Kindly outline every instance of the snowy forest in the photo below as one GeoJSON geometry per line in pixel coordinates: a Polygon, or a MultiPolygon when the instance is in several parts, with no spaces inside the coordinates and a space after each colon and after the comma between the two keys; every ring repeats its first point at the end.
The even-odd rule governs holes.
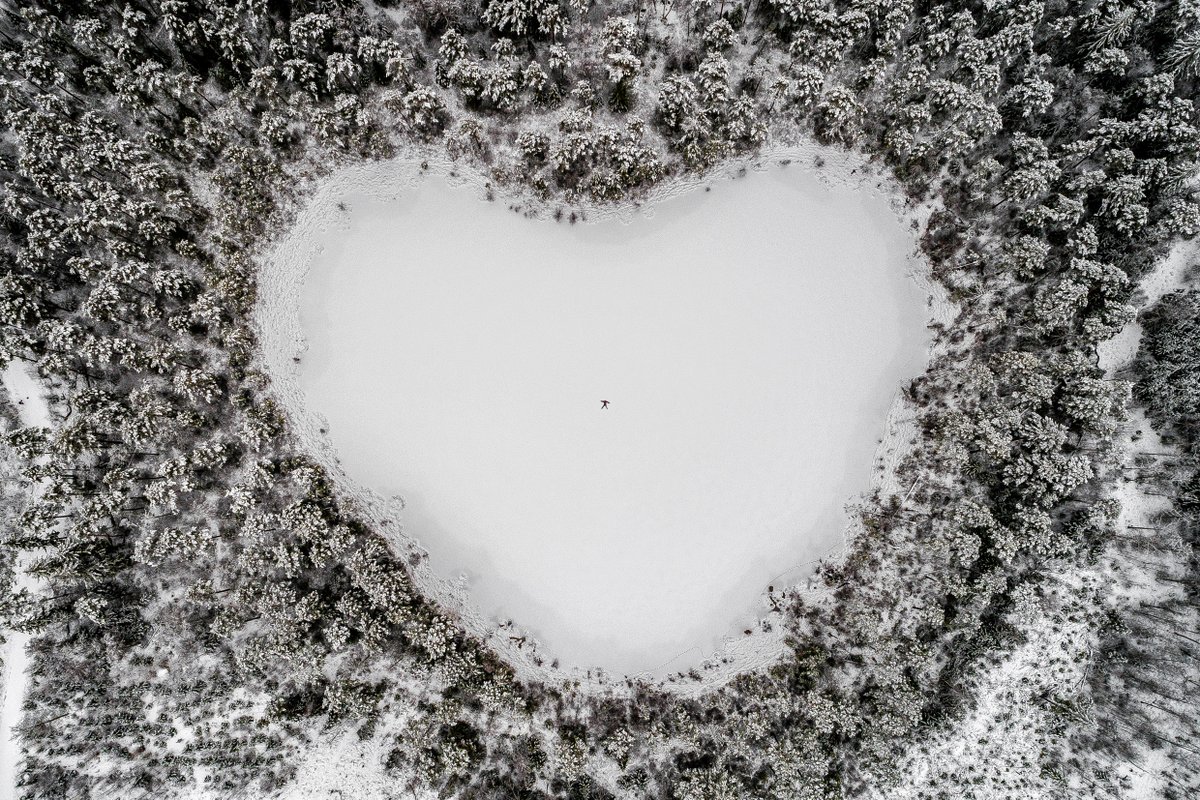
{"type": "Polygon", "coordinates": [[[332,749],[329,772],[346,797],[633,798],[676,800],[907,798],[1188,798],[1200,795],[1200,293],[1190,241],[1200,230],[1200,134],[1194,101],[1200,84],[1200,0],[530,0],[0,0],[0,365],[35,376],[46,400],[44,421],[11,396],[3,404],[0,618],[7,639],[28,642],[27,678],[16,733],[15,796],[23,799],[342,797],[308,788],[305,766],[332,749]],[[938,329],[930,368],[903,391],[920,431],[900,470],[906,493],[862,499],[858,536],[805,587],[776,587],[769,623],[786,631],[786,656],[712,687],[623,679],[595,688],[575,679],[533,681],[414,582],[409,564],[298,445],[255,348],[256,261],[321,178],[342,163],[447,157],[528,209],[571,218],[774,145],[810,140],[860,154],[897,183],[908,206],[926,209],[920,249],[958,316],[938,329]],[[1138,287],[1166,262],[1179,279],[1157,298],[1138,287]],[[1124,358],[1113,343],[1135,328],[1142,338],[1124,358]]]}

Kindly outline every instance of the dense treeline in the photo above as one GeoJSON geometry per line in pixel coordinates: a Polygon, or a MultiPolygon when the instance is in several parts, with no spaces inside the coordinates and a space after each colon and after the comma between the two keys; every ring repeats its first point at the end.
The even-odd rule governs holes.
{"type": "MultiPolygon", "coordinates": [[[[1131,287],[1173,237],[1200,230],[1200,209],[1189,183],[1200,147],[1193,101],[1200,64],[1200,7],[1186,2],[819,0],[630,5],[542,0],[416,0],[379,10],[347,3],[246,0],[138,0],[114,4],[32,2],[0,10],[3,202],[0,206],[0,353],[30,365],[54,388],[54,429],[19,429],[8,442],[25,464],[31,499],[4,545],[26,554],[47,591],[17,598],[9,624],[38,633],[21,779],[30,798],[163,795],[195,779],[228,793],[285,782],[315,721],[357,725],[362,736],[390,736],[395,774],[463,796],[846,797],[888,782],[907,742],[962,713],[977,668],[1020,636],[1005,614],[1048,566],[1087,561],[1112,533],[1097,478],[1124,396],[1092,363],[1093,347],[1132,318],[1131,287]],[[905,468],[908,496],[872,498],[849,556],[822,569],[817,592],[787,595],[788,658],[692,701],[634,683],[627,695],[581,697],[565,685],[529,685],[419,590],[381,538],[341,504],[328,476],[297,450],[253,357],[254,255],[286,221],[304,177],[338,160],[438,150],[482,168],[494,182],[563,205],[626,198],[669,176],[802,134],[864,151],[891,170],[912,200],[935,208],[922,240],[928,259],[963,308],[909,399],[922,410],[923,434],[905,468]]],[[[1073,796],[1104,795],[1112,785],[1099,774],[1072,774],[1049,752],[1042,770],[1073,796]]]]}

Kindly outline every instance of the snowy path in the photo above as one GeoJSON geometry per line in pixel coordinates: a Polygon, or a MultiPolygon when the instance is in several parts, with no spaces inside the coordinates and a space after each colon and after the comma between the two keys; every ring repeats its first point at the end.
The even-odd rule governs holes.
{"type": "MultiPolygon", "coordinates": [[[[1200,239],[1178,243],[1171,251],[1165,260],[1143,279],[1138,288],[1139,301],[1137,306],[1142,312],[1157,303],[1163,296],[1183,287],[1185,277],[1200,250],[1200,239]]],[[[1144,329],[1136,318],[1124,327],[1118,335],[1098,344],[1098,365],[1111,375],[1128,367],[1136,356],[1144,329]]]]}
{"type": "MultiPolygon", "coordinates": [[[[8,800],[16,797],[17,768],[20,755],[19,743],[14,739],[14,727],[19,723],[27,678],[29,634],[7,631],[2,651],[3,665],[3,682],[0,703],[0,800],[8,800]]],[[[50,427],[51,423],[48,405],[37,382],[23,363],[15,361],[9,364],[0,378],[16,409],[22,425],[50,427]]],[[[29,581],[18,569],[17,581],[24,586],[29,581]]]]}

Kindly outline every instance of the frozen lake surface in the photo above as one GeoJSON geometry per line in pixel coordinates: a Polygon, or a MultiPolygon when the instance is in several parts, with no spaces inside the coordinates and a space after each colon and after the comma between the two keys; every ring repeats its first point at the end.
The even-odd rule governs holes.
{"type": "Polygon", "coordinates": [[[427,549],[435,573],[468,576],[472,599],[484,615],[528,627],[565,666],[599,666],[616,673],[652,672],[686,651],[708,652],[761,605],[758,597],[774,579],[839,547],[848,519],[843,507],[870,487],[873,457],[895,392],[924,368],[927,343],[925,295],[907,273],[913,240],[884,200],[868,192],[827,188],[802,166],[760,171],[661,203],[650,218],[583,224],[528,219],[432,176],[388,202],[346,194],[344,228],[325,233],[300,297],[300,320],[308,346],[298,373],[306,407],[327,419],[331,441],[349,478],[384,495],[404,498],[403,527],[427,549]]]}

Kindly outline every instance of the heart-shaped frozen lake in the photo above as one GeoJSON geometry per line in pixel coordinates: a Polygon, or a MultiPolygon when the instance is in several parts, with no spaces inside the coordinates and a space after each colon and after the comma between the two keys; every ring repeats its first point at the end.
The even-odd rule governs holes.
{"type": "Polygon", "coordinates": [[[923,370],[927,342],[924,293],[906,273],[913,240],[881,197],[848,189],[830,190],[803,167],[758,171],[657,205],[653,216],[591,224],[531,220],[479,199],[479,191],[430,176],[386,203],[354,192],[342,195],[346,225],[325,234],[300,298],[300,319],[308,346],[298,374],[306,408],[327,418],[330,437],[347,476],[365,487],[404,498],[403,527],[427,549],[436,573],[469,576],[472,598],[484,614],[528,626],[565,665],[599,666],[616,673],[651,671],[690,649],[697,657],[751,613],[768,582],[840,545],[847,522],[844,505],[869,488],[872,462],[888,409],[901,383],[923,370]]]}

